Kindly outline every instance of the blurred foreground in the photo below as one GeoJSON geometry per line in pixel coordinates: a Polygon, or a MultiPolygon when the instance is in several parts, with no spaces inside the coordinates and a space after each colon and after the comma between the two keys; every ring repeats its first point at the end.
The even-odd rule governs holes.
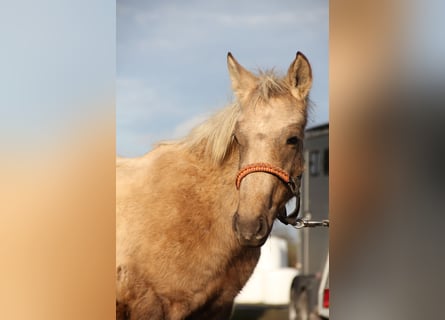
{"type": "Polygon", "coordinates": [[[288,306],[279,306],[257,305],[235,305],[235,309],[233,314],[231,320],[288,320],[288,306]]]}

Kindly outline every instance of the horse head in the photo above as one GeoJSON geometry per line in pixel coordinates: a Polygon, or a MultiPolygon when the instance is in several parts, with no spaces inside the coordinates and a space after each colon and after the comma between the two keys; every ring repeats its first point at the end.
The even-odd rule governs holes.
{"type": "Polygon", "coordinates": [[[262,72],[258,75],[253,74],[240,65],[229,52],[228,57],[228,67],[233,91],[241,110],[233,134],[233,138],[238,147],[239,153],[239,171],[237,179],[237,187],[239,191],[239,202],[236,211],[233,216],[233,229],[241,246],[261,246],[266,240],[272,228],[273,223],[278,214],[284,210],[286,202],[292,197],[299,188],[300,180],[292,178],[302,175],[303,169],[303,146],[304,130],[307,119],[308,94],[312,84],[312,77],[310,64],[304,55],[298,52],[287,73],[284,77],[278,77],[272,72],[262,72]]]}

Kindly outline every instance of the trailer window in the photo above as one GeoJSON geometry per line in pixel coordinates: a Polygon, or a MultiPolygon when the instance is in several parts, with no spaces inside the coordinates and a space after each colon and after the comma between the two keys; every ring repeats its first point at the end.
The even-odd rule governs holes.
{"type": "Polygon", "coordinates": [[[309,172],[311,176],[315,176],[319,175],[319,151],[317,150],[313,150],[315,151],[310,151],[309,156],[309,172]]]}
{"type": "Polygon", "coordinates": [[[325,175],[329,175],[329,149],[325,149],[324,151],[323,160],[323,170],[325,175]]]}

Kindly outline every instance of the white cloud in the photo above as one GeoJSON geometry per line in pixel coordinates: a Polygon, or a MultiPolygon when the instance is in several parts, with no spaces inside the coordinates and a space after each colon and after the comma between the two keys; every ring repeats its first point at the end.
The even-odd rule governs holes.
{"type": "Polygon", "coordinates": [[[328,8],[324,1],[286,1],[278,5],[273,2],[253,1],[218,3],[200,0],[189,2],[170,2],[155,1],[149,6],[140,5],[132,7],[128,6],[118,6],[118,13],[135,24],[141,34],[137,40],[136,47],[145,52],[162,49],[180,49],[199,45],[203,39],[208,39],[215,36],[221,41],[230,41],[244,34],[249,34],[252,29],[264,33],[264,39],[272,40],[269,34],[275,30],[281,30],[281,36],[286,37],[302,30],[317,30],[328,21],[328,8]]]}
{"type": "Polygon", "coordinates": [[[172,138],[179,138],[183,137],[189,133],[191,129],[192,129],[196,126],[204,121],[208,118],[210,117],[210,113],[203,113],[205,114],[201,114],[195,115],[178,124],[174,129],[172,138]]]}
{"type": "Polygon", "coordinates": [[[268,13],[267,12],[261,13],[221,14],[215,15],[213,20],[220,22],[224,26],[241,28],[246,27],[264,27],[272,29],[276,28],[280,28],[288,26],[298,27],[312,25],[324,20],[327,16],[326,12],[315,7],[314,11],[301,13],[294,11],[285,10],[276,12],[268,13]]]}
{"type": "Polygon", "coordinates": [[[174,114],[183,112],[182,108],[178,108],[176,102],[167,95],[160,95],[153,86],[151,86],[145,82],[143,78],[135,78],[118,77],[116,81],[116,104],[117,114],[120,123],[127,123],[136,120],[163,115],[174,114]]]}
{"type": "Polygon", "coordinates": [[[117,92],[116,97],[118,109],[123,116],[128,113],[135,114],[139,114],[142,112],[144,113],[150,111],[150,107],[149,109],[148,106],[153,106],[156,99],[156,94],[153,89],[146,85],[142,79],[134,78],[128,78],[118,77],[116,81],[116,88],[117,92]]]}

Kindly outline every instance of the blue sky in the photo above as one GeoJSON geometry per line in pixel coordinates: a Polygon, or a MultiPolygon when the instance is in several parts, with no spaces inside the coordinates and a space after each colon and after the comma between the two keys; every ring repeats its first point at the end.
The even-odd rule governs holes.
{"type": "Polygon", "coordinates": [[[311,95],[314,105],[309,122],[310,126],[328,122],[328,31],[329,19],[328,1],[308,1],[284,0],[280,1],[246,0],[211,1],[199,0],[141,1],[117,0],[117,57],[116,112],[117,154],[124,156],[139,156],[150,150],[156,141],[180,137],[184,135],[195,125],[232,100],[232,96],[226,62],[227,51],[231,51],[240,63],[249,69],[272,68],[285,72],[299,50],[309,58],[313,68],[314,82],[311,95]]]}

